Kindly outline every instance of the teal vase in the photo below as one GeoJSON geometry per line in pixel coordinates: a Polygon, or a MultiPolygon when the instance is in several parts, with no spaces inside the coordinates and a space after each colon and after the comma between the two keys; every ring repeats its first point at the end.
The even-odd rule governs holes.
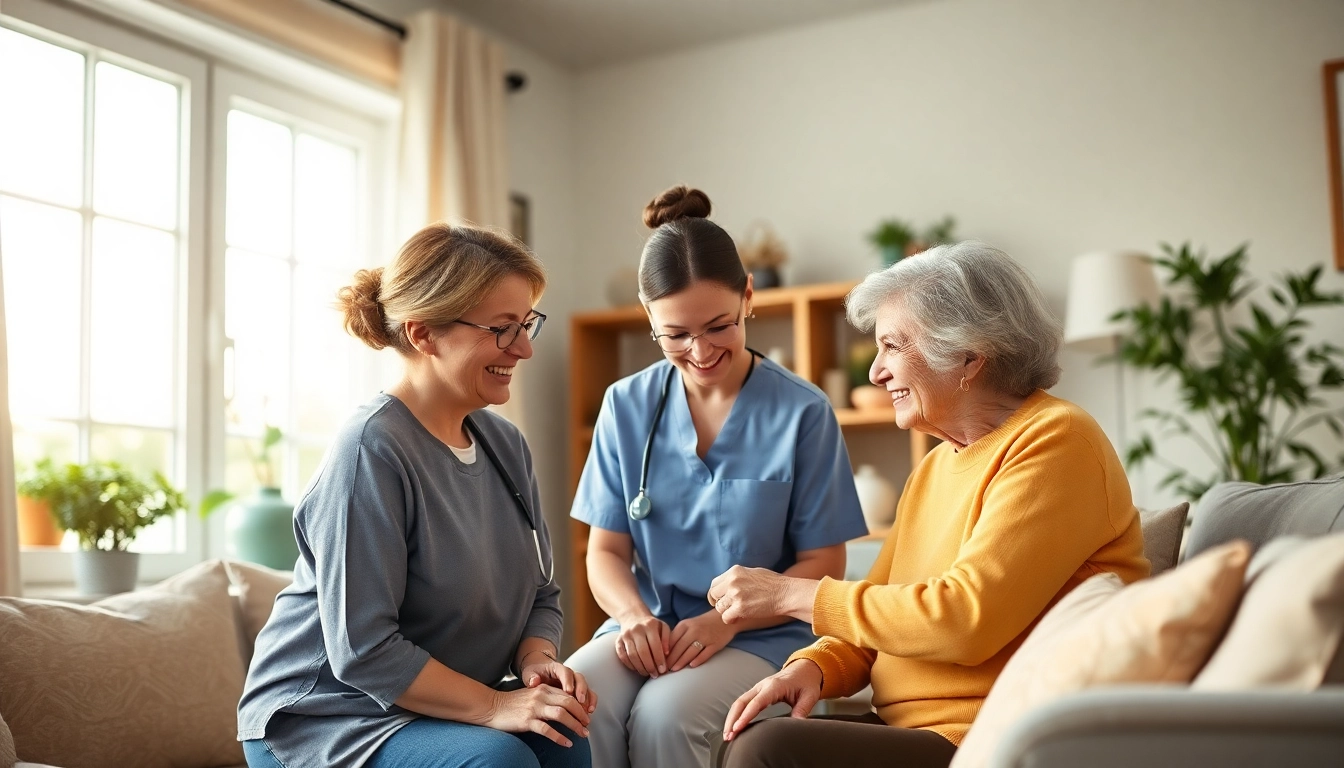
{"type": "Polygon", "coordinates": [[[905,244],[895,245],[881,245],[881,249],[882,264],[884,268],[891,266],[905,257],[905,244]]]}
{"type": "Polygon", "coordinates": [[[299,554],[293,527],[293,506],[284,500],[279,488],[261,487],[253,498],[234,504],[225,523],[235,556],[243,560],[282,570],[293,570],[299,554]]]}

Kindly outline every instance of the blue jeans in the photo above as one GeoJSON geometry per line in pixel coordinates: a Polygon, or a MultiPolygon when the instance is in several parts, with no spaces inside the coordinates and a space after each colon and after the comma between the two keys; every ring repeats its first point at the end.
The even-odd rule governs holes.
{"type": "MultiPolygon", "coordinates": [[[[588,741],[558,723],[550,724],[574,743],[567,749],[542,736],[532,733],[513,734],[485,727],[423,717],[401,728],[385,741],[366,765],[373,768],[591,768],[591,756],[588,741]]],[[[249,768],[284,768],[261,739],[242,742],[249,768]]]]}

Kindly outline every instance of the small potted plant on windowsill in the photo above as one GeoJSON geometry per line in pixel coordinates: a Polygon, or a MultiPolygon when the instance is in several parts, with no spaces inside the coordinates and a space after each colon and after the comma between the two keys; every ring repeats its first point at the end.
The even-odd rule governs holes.
{"type": "Polygon", "coordinates": [[[60,527],[76,533],[81,548],[74,557],[75,584],[81,593],[95,595],[119,593],[133,589],[138,575],[139,554],[127,550],[139,531],[187,507],[183,493],[156,471],[149,482],[117,462],[99,462],[67,465],[52,469],[51,481],[41,491],[41,498],[48,503],[60,527]]]}
{"type": "Polygon", "coordinates": [[[19,471],[17,480],[18,528],[20,545],[24,547],[56,547],[61,544],[64,534],[51,510],[51,505],[47,499],[62,482],[62,470],[49,457],[19,471]]]}
{"type": "Polygon", "coordinates": [[[249,460],[258,483],[256,494],[248,500],[239,500],[234,493],[221,489],[211,491],[203,499],[199,508],[200,516],[204,519],[217,509],[227,505],[228,511],[225,523],[232,555],[244,560],[282,570],[292,570],[299,554],[293,530],[293,505],[285,501],[276,480],[271,451],[281,442],[283,435],[279,427],[265,426],[258,452],[246,447],[249,460]]]}

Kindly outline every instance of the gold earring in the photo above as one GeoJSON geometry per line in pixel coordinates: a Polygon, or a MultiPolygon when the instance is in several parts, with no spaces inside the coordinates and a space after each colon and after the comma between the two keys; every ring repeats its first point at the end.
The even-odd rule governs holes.
{"type": "Polygon", "coordinates": [[[960,380],[959,389],[964,392],[969,392],[970,390],[969,382],[967,380],[966,376],[963,375],[960,380]]]}

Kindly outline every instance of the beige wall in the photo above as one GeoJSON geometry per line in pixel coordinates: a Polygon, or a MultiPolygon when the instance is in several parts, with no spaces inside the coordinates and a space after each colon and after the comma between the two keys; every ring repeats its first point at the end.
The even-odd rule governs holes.
{"type": "MultiPolygon", "coordinates": [[[[1260,276],[1331,260],[1320,64],[1344,53],[1344,4],[1334,0],[1129,0],[1118,2],[1063,0],[937,0],[582,74],[577,80],[575,269],[592,278],[574,286],[576,306],[601,306],[603,277],[637,260],[644,233],[637,212],[651,195],[674,182],[697,184],[714,199],[717,219],[737,235],[757,216],[771,221],[794,252],[787,279],[795,283],[860,277],[877,263],[862,235],[890,214],[927,224],[948,211],[958,216],[961,234],[1001,246],[1027,264],[1062,317],[1070,258],[1089,250],[1123,248],[1154,250],[1161,241],[1203,243],[1218,254],[1250,240],[1253,271],[1260,276]]],[[[1068,351],[1058,394],[1081,403],[1114,435],[1116,420],[1114,377],[1084,354],[1068,351]]],[[[1130,415],[1140,406],[1173,403],[1167,388],[1131,381],[1130,415]]],[[[1173,498],[1154,489],[1160,471],[1133,476],[1137,501],[1152,506],[1173,498]]],[[[1344,311],[1336,310],[1319,322],[1322,334],[1344,339],[1344,311]]],[[[1330,271],[1326,287],[1344,289],[1344,274],[1330,271]]]]}

